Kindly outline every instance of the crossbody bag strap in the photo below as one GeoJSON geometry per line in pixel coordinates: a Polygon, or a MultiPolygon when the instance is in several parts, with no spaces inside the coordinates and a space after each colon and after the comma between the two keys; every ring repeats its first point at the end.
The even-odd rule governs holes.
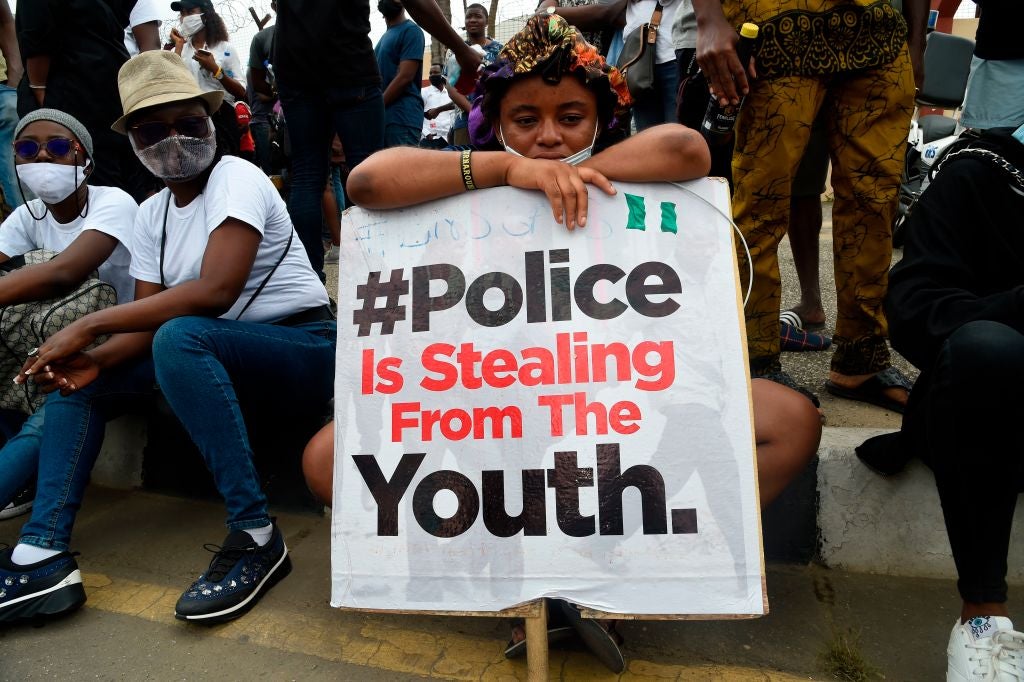
{"type": "Polygon", "coordinates": [[[648,26],[649,27],[647,39],[648,44],[655,45],[659,29],[663,14],[663,5],[658,1],[648,26]]]}
{"type": "MultiPolygon", "coordinates": [[[[294,227],[292,227],[284,250],[280,257],[246,303],[235,319],[238,320],[252,304],[256,298],[263,290],[286,256],[293,242],[294,232],[294,227]]],[[[166,228],[167,218],[171,196],[168,192],[168,200],[166,204],[163,219],[160,249],[160,256],[159,265],[161,286],[167,288],[164,276],[164,268],[166,237],[166,228]]]]}
{"type": "Polygon", "coordinates": [[[269,282],[271,278],[283,261],[289,251],[292,244],[295,230],[292,226],[286,246],[283,252],[269,272],[251,296],[245,305],[235,319],[239,320],[246,311],[269,282]]]}

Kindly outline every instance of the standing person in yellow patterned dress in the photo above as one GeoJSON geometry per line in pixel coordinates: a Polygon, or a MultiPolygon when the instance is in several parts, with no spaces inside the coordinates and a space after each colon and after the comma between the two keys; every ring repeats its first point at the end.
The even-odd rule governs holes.
{"type": "Polygon", "coordinates": [[[816,114],[825,109],[835,195],[833,226],[838,315],[828,387],[830,393],[903,412],[911,383],[891,364],[887,341],[888,328],[882,307],[892,252],[891,228],[916,86],[923,79],[922,64],[928,0],[905,0],[902,14],[887,0],[693,0],[698,22],[697,59],[720,103],[736,103],[746,94],[736,127],[736,144],[733,162],[735,218],[748,243],[753,261],[753,289],[746,312],[752,375],[793,383],[781,369],[779,327],[781,292],[777,248],[789,225],[791,181],[804,152],[816,114]],[[736,54],[737,28],[746,21],[760,25],[760,37],[752,64],[742,66],[736,54]]]}

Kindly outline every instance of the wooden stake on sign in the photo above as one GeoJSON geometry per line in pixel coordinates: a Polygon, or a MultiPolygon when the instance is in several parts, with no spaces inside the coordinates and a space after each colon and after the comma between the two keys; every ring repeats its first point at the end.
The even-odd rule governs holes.
{"type": "Polygon", "coordinates": [[[546,599],[539,599],[539,611],[536,616],[525,618],[525,633],[527,645],[527,678],[529,682],[544,682],[548,680],[549,657],[547,632],[548,606],[546,599]]]}

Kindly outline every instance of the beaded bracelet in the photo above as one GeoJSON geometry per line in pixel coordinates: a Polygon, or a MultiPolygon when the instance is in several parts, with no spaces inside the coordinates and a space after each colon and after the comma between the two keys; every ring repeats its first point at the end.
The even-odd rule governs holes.
{"type": "Polygon", "coordinates": [[[462,179],[466,190],[469,191],[476,190],[477,188],[474,181],[471,168],[471,150],[463,150],[461,153],[461,169],[462,179]]]}

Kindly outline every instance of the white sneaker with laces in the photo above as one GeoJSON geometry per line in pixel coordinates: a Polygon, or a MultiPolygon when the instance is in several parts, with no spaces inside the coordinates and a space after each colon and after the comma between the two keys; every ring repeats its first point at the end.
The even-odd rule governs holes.
{"type": "Polygon", "coordinates": [[[948,661],[947,682],[1024,682],[1024,633],[1013,630],[1013,624],[1008,618],[995,616],[974,617],[962,624],[957,620],[952,630],[947,651],[948,661]]]}

